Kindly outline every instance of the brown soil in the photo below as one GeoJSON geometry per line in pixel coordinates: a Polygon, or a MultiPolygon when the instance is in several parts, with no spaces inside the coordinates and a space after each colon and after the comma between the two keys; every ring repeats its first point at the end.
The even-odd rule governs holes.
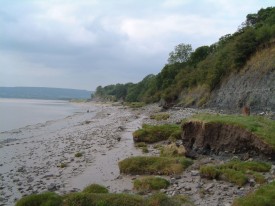
{"type": "Polygon", "coordinates": [[[217,153],[226,151],[232,153],[248,153],[252,155],[264,154],[271,157],[275,157],[275,151],[267,144],[254,134],[251,133],[240,127],[232,125],[228,125],[217,123],[206,123],[193,121],[189,121],[182,125],[183,130],[182,135],[183,145],[188,149],[202,153],[207,152],[212,152],[217,153]]]}

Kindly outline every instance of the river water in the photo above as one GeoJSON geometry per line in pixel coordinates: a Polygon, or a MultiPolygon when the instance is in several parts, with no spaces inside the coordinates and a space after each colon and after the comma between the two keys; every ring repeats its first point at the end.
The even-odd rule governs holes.
{"type": "Polygon", "coordinates": [[[9,131],[9,130],[16,129],[30,125],[46,122],[46,121],[59,119],[71,115],[80,111],[80,107],[77,106],[67,101],[57,100],[48,100],[26,99],[14,99],[0,98],[0,132],[9,131]]]}

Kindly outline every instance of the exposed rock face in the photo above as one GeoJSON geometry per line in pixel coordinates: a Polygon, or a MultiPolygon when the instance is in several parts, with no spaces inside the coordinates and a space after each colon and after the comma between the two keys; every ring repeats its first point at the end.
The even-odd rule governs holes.
{"type": "Polygon", "coordinates": [[[241,71],[230,76],[222,82],[220,87],[212,91],[210,99],[207,106],[236,111],[240,111],[243,106],[250,106],[251,112],[260,111],[275,111],[275,48],[273,44],[270,48],[261,51],[253,57],[241,71]]]}
{"type": "Polygon", "coordinates": [[[211,151],[217,153],[221,151],[223,152],[226,151],[233,153],[249,153],[252,155],[263,154],[269,156],[273,159],[275,155],[275,151],[267,144],[255,135],[249,132],[242,128],[232,125],[228,125],[217,123],[207,123],[191,121],[186,123],[182,125],[183,131],[182,136],[183,144],[186,148],[190,149],[195,150],[202,153],[206,151],[211,151]]]}

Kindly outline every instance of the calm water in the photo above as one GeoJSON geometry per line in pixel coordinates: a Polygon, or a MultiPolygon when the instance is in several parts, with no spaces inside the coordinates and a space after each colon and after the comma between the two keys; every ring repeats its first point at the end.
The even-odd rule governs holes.
{"type": "Polygon", "coordinates": [[[66,101],[54,100],[47,100],[25,99],[8,99],[0,98],[0,132],[6,131],[23,127],[29,125],[45,122],[49,120],[54,120],[66,117],[80,111],[80,108],[66,101]]]}

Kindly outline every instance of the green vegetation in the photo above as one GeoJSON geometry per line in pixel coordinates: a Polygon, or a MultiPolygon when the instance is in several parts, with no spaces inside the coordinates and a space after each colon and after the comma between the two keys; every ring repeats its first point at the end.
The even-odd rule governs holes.
{"type": "Polygon", "coordinates": [[[169,145],[167,145],[162,147],[160,151],[161,151],[160,156],[165,157],[180,157],[185,156],[186,151],[183,145],[178,146],[174,143],[173,143],[169,145]]]}
{"type": "Polygon", "coordinates": [[[149,197],[145,203],[145,206],[173,206],[192,205],[192,204],[185,196],[181,195],[176,195],[170,198],[165,195],[166,194],[161,193],[157,193],[149,197]]]}
{"type": "Polygon", "coordinates": [[[19,200],[16,204],[16,206],[60,206],[62,203],[62,197],[54,193],[50,192],[46,192],[46,193],[39,194],[35,194],[24,197],[19,200]]]}
{"type": "Polygon", "coordinates": [[[92,184],[84,188],[83,192],[86,193],[108,193],[108,189],[106,187],[96,184],[92,184]]]}
{"type": "Polygon", "coordinates": [[[124,194],[103,194],[105,193],[99,194],[89,193],[85,193],[81,192],[83,193],[73,193],[66,196],[63,206],[143,206],[144,204],[144,198],[140,196],[136,195],[124,194]]]}
{"type": "Polygon", "coordinates": [[[144,175],[165,175],[178,174],[182,172],[187,167],[192,164],[192,161],[186,158],[180,157],[177,158],[173,157],[149,157],[139,156],[137,157],[133,157],[127,158],[119,162],[119,164],[120,172],[128,174],[133,174],[133,175],[137,174],[144,175]]]}
{"type": "Polygon", "coordinates": [[[251,116],[229,115],[223,115],[203,114],[199,114],[194,116],[189,119],[191,121],[201,121],[205,123],[217,123],[233,125],[246,129],[246,130],[251,132],[256,135],[260,138],[265,142],[270,145],[275,149],[275,121],[259,116],[251,116]]]}
{"type": "Polygon", "coordinates": [[[154,119],[158,121],[165,120],[166,120],[171,116],[167,113],[158,113],[156,114],[150,115],[150,119],[154,119]]]}
{"type": "Polygon", "coordinates": [[[111,100],[123,100],[129,102],[143,102],[148,103],[162,101],[167,105],[180,104],[187,106],[203,106],[208,100],[211,92],[214,88],[218,87],[221,82],[232,73],[237,72],[245,68],[246,63],[259,51],[272,46],[275,36],[275,7],[267,7],[269,8],[259,10],[257,14],[247,14],[246,19],[235,33],[222,36],[219,41],[209,46],[202,46],[193,51],[191,45],[182,43],[176,46],[174,50],[169,55],[168,62],[157,75],[148,75],[143,80],[136,84],[131,83],[111,85],[104,87],[99,86],[96,90],[95,96],[111,100]]]}
{"type": "Polygon", "coordinates": [[[275,201],[275,182],[273,181],[272,183],[265,185],[261,187],[256,191],[247,195],[247,196],[242,197],[235,200],[234,201],[233,206],[270,206],[274,205],[275,201]]]}
{"type": "Polygon", "coordinates": [[[67,163],[62,163],[57,167],[63,168],[67,167],[67,163]]]}
{"type": "Polygon", "coordinates": [[[75,157],[82,157],[84,155],[80,152],[77,152],[75,155],[75,157]]]}
{"type": "MultiPolygon", "coordinates": [[[[144,197],[139,195],[123,194],[99,193],[93,193],[93,190],[90,190],[90,187],[87,187],[83,192],[73,193],[62,196],[60,196],[54,193],[49,193],[35,194],[24,197],[17,202],[15,206],[167,206],[165,205],[174,206],[180,206],[184,203],[190,204],[186,197],[182,196],[167,197],[165,194],[158,193],[154,195],[148,197],[144,197]],[[88,191],[85,190],[88,188],[88,191]]],[[[152,185],[157,185],[160,183],[155,183],[152,185]]],[[[98,192],[97,188],[94,192],[98,192]]]]}
{"type": "Polygon", "coordinates": [[[126,103],[126,106],[129,106],[131,108],[140,108],[146,105],[144,104],[146,103],[140,102],[130,102],[126,103]]]}
{"type": "Polygon", "coordinates": [[[222,179],[236,184],[240,186],[242,186],[246,184],[249,178],[249,177],[254,178],[257,183],[261,184],[265,182],[266,182],[263,175],[258,172],[267,172],[270,170],[271,166],[270,164],[263,162],[243,162],[238,160],[234,160],[224,164],[215,166],[211,165],[202,166],[200,169],[200,175],[205,178],[212,179],[222,179]]]}
{"type": "Polygon", "coordinates": [[[159,177],[153,177],[147,176],[149,177],[143,177],[139,179],[134,180],[133,185],[134,183],[134,189],[139,191],[140,192],[144,192],[148,191],[164,189],[168,187],[170,185],[169,181],[163,178],[159,177]]]}
{"type": "Polygon", "coordinates": [[[179,125],[168,124],[162,125],[158,125],[154,126],[152,125],[148,125],[144,124],[141,129],[138,130],[133,133],[133,137],[135,142],[139,142],[154,143],[160,141],[169,139],[169,137],[173,137],[177,139],[180,139],[181,137],[181,129],[179,125]]]}

